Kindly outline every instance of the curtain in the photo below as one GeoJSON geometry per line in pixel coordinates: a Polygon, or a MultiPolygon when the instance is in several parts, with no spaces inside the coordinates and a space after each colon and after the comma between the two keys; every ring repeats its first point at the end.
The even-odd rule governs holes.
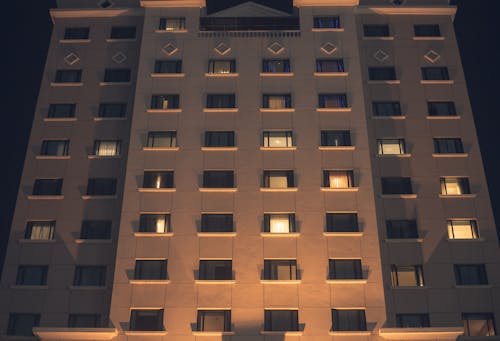
{"type": "Polygon", "coordinates": [[[29,239],[36,240],[53,240],[54,226],[52,223],[34,223],[31,227],[31,234],[29,239]]]}
{"type": "Polygon", "coordinates": [[[117,141],[99,141],[97,146],[96,155],[101,156],[115,156],[119,154],[119,145],[117,141]]]}

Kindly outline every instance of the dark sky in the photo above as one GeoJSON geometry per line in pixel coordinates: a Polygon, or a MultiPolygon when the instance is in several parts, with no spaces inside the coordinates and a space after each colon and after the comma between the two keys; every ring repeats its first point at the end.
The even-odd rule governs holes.
{"type": "MultiPolygon", "coordinates": [[[[48,9],[55,6],[55,0],[34,0],[29,2],[19,1],[7,1],[3,10],[4,16],[2,33],[7,42],[1,53],[3,71],[1,75],[1,81],[3,85],[1,112],[3,119],[0,129],[3,162],[4,166],[0,168],[0,178],[2,193],[0,204],[0,267],[2,266],[5,247],[7,241],[26,149],[51,32],[51,24],[48,9]]],[[[497,16],[500,11],[500,0],[457,0],[458,12],[455,21],[455,27],[467,81],[492,202],[498,227],[500,220],[500,156],[498,138],[499,134],[500,110],[498,105],[500,94],[500,50],[498,37],[500,37],[500,22],[497,16]]],[[[286,4],[289,0],[259,0],[277,3],[286,4]]],[[[218,0],[219,3],[228,0],[218,0]]]]}

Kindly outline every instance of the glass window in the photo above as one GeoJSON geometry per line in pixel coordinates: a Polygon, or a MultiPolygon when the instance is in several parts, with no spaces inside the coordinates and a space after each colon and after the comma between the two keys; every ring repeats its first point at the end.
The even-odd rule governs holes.
{"type": "Polygon", "coordinates": [[[325,170],[323,173],[323,186],[327,188],[345,189],[354,187],[353,175],[353,171],[344,171],[325,170]]]}
{"type": "Polygon", "coordinates": [[[107,220],[84,220],[82,222],[80,234],[80,239],[111,239],[111,221],[107,220]]]}
{"type": "Polygon", "coordinates": [[[134,39],[136,36],[136,27],[130,26],[123,26],[121,27],[112,27],[110,35],[111,40],[112,39],[134,39]]]}
{"type": "Polygon", "coordinates": [[[268,188],[290,188],[294,187],[294,174],[292,170],[288,171],[264,171],[263,178],[263,187],[268,188]]]}
{"type": "Polygon", "coordinates": [[[66,28],[65,30],[64,37],[65,40],[85,40],[89,38],[89,27],[74,27],[70,28],[66,28]]]}
{"type": "Polygon", "coordinates": [[[462,318],[464,325],[465,332],[464,333],[465,336],[496,336],[494,317],[492,313],[463,313],[462,318]]]}
{"type": "Polygon", "coordinates": [[[367,329],[366,324],[365,310],[351,309],[332,309],[332,331],[364,331],[367,329]]]}
{"type": "Polygon", "coordinates": [[[204,147],[235,147],[235,135],[233,131],[209,131],[205,133],[205,140],[204,147]]]}
{"type": "Polygon", "coordinates": [[[75,115],[75,111],[76,105],[74,104],[51,104],[50,103],[47,117],[50,118],[67,118],[74,117],[75,115]]]}
{"type": "Polygon", "coordinates": [[[363,279],[362,266],[360,259],[329,259],[329,279],[363,279]]]}
{"type": "Polygon", "coordinates": [[[182,73],[182,61],[180,60],[156,60],[158,61],[155,61],[154,73],[171,74],[182,73]]]}
{"type": "Polygon", "coordinates": [[[418,232],[417,225],[415,220],[386,220],[387,238],[390,239],[414,239],[418,238],[418,232]]]}
{"type": "Polygon", "coordinates": [[[42,143],[41,153],[39,154],[46,156],[64,156],[68,155],[69,144],[69,140],[44,140],[42,143]]]}
{"type": "Polygon", "coordinates": [[[20,265],[17,272],[16,285],[24,285],[39,286],[43,286],[47,284],[47,280],[48,266],[23,265],[20,265]]]}
{"type": "Polygon", "coordinates": [[[202,214],[201,219],[201,232],[233,232],[233,214],[202,214]]]}
{"type": "Polygon", "coordinates": [[[488,283],[486,268],[484,264],[462,264],[460,265],[454,265],[454,269],[456,282],[457,285],[487,285],[488,283]]]}
{"type": "Polygon", "coordinates": [[[381,155],[398,155],[405,154],[405,140],[403,139],[380,139],[382,140],[377,140],[378,148],[378,154],[381,155]]]}
{"type": "Polygon", "coordinates": [[[126,109],[127,105],[124,103],[101,103],[99,106],[98,117],[111,118],[124,117],[126,114],[126,109]]]}
{"type": "Polygon", "coordinates": [[[32,329],[34,327],[38,327],[40,323],[40,314],[31,314],[27,313],[21,314],[14,313],[16,314],[10,314],[8,324],[7,331],[7,335],[14,336],[33,336],[32,329]]]}
{"type": "Polygon", "coordinates": [[[112,178],[89,178],[87,186],[87,195],[116,195],[116,179],[112,178]]]}
{"type": "Polygon", "coordinates": [[[263,60],[262,71],[264,73],[290,73],[291,71],[290,61],[287,59],[276,59],[268,60],[270,59],[265,59],[263,60]]]}
{"type": "Polygon", "coordinates": [[[447,220],[448,232],[448,239],[479,239],[479,234],[476,221],[474,220],[447,220]]]}
{"type": "Polygon", "coordinates": [[[318,96],[319,102],[319,107],[322,108],[347,108],[348,106],[347,98],[346,94],[321,94],[318,96]]]}
{"type": "Polygon", "coordinates": [[[63,179],[36,179],[34,183],[33,191],[33,195],[47,196],[54,195],[61,195],[61,191],[63,182],[63,179]]]}
{"type": "Polygon", "coordinates": [[[358,218],[357,213],[326,213],[326,228],[327,232],[359,232],[358,222],[358,218]]]}
{"type": "Polygon", "coordinates": [[[179,95],[167,94],[165,95],[153,95],[151,99],[151,109],[178,109],[179,107],[179,95]]]}
{"type": "Polygon", "coordinates": [[[160,18],[159,29],[160,30],[171,31],[180,30],[184,30],[185,28],[185,18],[160,18]]]}
{"type": "Polygon", "coordinates": [[[227,332],[231,331],[231,310],[198,310],[197,321],[197,331],[206,332],[227,332]]]}
{"type": "Polygon", "coordinates": [[[351,141],[350,131],[346,130],[334,130],[330,131],[321,131],[321,146],[331,146],[335,147],[344,146],[352,146],[351,141]]]}
{"type": "Polygon", "coordinates": [[[80,70],[57,70],[56,73],[55,83],[76,83],[81,82],[81,77],[82,71],[80,70]]]}
{"type": "Polygon", "coordinates": [[[396,314],[396,324],[398,328],[426,328],[430,327],[429,315],[427,314],[396,314]]]}
{"type": "Polygon", "coordinates": [[[296,232],[295,227],[295,214],[291,213],[287,214],[264,214],[264,232],[273,233],[292,233],[296,232]]]}
{"type": "Polygon", "coordinates": [[[471,192],[470,190],[469,179],[464,177],[457,177],[455,178],[448,177],[440,179],[441,185],[441,195],[459,195],[470,194],[471,192]]]}
{"type": "Polygon", "coordinates": [[[265,94],[264,96],[263,94],[263,102],[262,104],[263,108],[275,109],[292,108],[292,99],[290,94],[276,95],[269,95],[265,94]]]}
{"type": "Polygon", "coordinates": [[[299,331],[298,314],[298,310],[265,310],[265,314],[264,319],[265,319],[264,330],[267,331],[299,331]]]}
{"type": "Polygon", "coordinates": [[[389,195],[413,194],[411,180],[409,177],[384,177],[381,179],[382,187],[382,194],[389,195]]]}
{"type": "Polygon", "coordinates": [[[235,73],[236,71],[236,61],[234,60],[209,60],[208,67],[208,73],[213,74],[224,74],[235,73]]]}
{"type": "Polygon", "coordinates": [[[340,18],[337,16],[323,16],[319,17],[315,17],[313,18],[313,22],[314,28],[340,28],[340,18]]]}
{"type": "Polygon", "coordinates": [[[391,265],[391,269],[392,283],[393,287],[400,287],[417,286],[419,287],[424,286],[423,271],[421,265],[403,266],[391,265]]]}
{"type": "Polygon", "coordinates": [[[203,188],[235,188],[234,181],[234,171],[203,171],[203,188]]]}
{"type": "Polygon", "coordinates": [[[140,217],[139,232],[158,233],[166,233],[171,231],[170,220],[170,214],[141,214],[140,217]]]}
{"type": "Polygon", "coordinates": [[[101,315],[99,314],[69,314],[68,321],[68,327],[71,328],[97,328],[101,327],[101,315]]]}
{"type": "Polygon", "coordinates": [[[292,131],[268,131],[263,133],[263,146],[270,148],[276,148],[293,147],[292,131]]]}
{"type": "Polygon", "coordinates": [[[199,280],[233,280],[232,267],[232,260],[200,260],[199,269],[199,280]]]}
{"type": "Polygon", "coordinates": [[[429,116],[456,116],[457,114],[454,102],[428,102],[428,112],[429,116]]]}
{"type": "Polygon", "coordinates": [[[364,36],[367,37],[387,37],[390,35],[389,30],[389,26],[387,25],[365,25],[363,26],[364,36]]]}
{"type": "Polygon", "coordinates": [[[56,221],[31,221],[27,223],[25,234],[25,239],[36,240],[52,240],[54,237],[54,233],[56,221]]]}
{"type": "Polygon", "coordinates": [[[392,116],[401,116],[402,114],[400,102],[394,101],[385,101],[383,102],[373,102],[373,112],[375,116],[381,116],[385,117],[392,116]]]}
{"type": "Polygon", "coordinates": [[[132,309],[130,319],[130,331],[160,331],[164,329],[163,324],[163,309],[132,309]]]}
{"type": "Polygon", "coordinates": [[[316,62],[316,72],[334,73],[337,72],[345,72],[345,69],[343,59],[330,59],[332,60],[317,59],[316,62]]]}
{"type": "Polygon", "coordinates": [[[99,156],[119,156],[120,154],[121,141],[117,140],[96,140],[94,143],[94,155],[99,156]]]}
{"type": "Polygon", "coordinates": [[[106,281],[106,266],[76,266],[74,275],[73,286],[104,286],[106,281]]]}
{"type": "Polygon", "coordinates": [[[158,260],[136,260],[135,264],[134,279],[141,280],[163,280],[167,279],[167,260],[158,260]]]}
{"type": "Polygon", "coordinates": [[[143,181],[143,188],[161,189],[162,188],[174,188],[174,171],[145,171],[143,181]]]}
{"type": "Polygon", "coordinates": [[[448,68],[444,67],[423,67],[422,69],[421,67],[422,79],[425,80],[449,80],[448,68]]]}
{"type": "Polygon", "coordinates": [[[434,140],[433,138],[434,144],[435,153],[442,154],[447,154],[464,153],[464,150],[462,142],[460,138],[435,138],[434,140]]]}
{"type": "Polygon", "coordinates": [[[177,137],[175,131],[165,131],[163,132],[149,132],[148,135],[147,148],[172,148],[177,147],[177,137]]]}
{"type": "Polygon", "coordinates": [[[427,24],[425,25],[414,25],[414,32],[416,37],[437,37],[441,36],[439,24],[427,24]]]}
{"type": "Polygon", "coordinates": [[[270,260],[264,260],[264,280],[297,280],[298,276],[297,267],[297,260],[281,260],[274,259],[270,260]]]}
{"type": "Polygon", "coordinates": [[[369,73],[369,80],[396,80],[396,72],[394,67],[371,67],[368,69],[369,73]]]}
{"type": "Polygon", "coordinates": [[[105,72],[104,78],[104,82],[130,82],[131,73],[131,69],[106,69],[105,72]]]}
{"type": "Polygon", "coordinates": [[[236,106],[235,99],[235,95],[233,94],[208,94],[207,97],[207,108],[235,108],[236,106]]]}

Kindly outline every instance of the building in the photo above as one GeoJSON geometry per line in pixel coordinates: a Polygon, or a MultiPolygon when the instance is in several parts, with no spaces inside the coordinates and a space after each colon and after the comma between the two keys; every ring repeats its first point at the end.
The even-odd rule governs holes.
{"type": "Polygon", "coordinates": [[[304,340],[497,340],[500,326],[500,250],[452,22],[456,9],[443,0],[297,0],[288,9],[249,2],[215,9],[198,0],[59,0],[59,8],[51,11],[54,29],[20,188],[0,291],[0,331],[2,339],[81,340],[304,340]]]}

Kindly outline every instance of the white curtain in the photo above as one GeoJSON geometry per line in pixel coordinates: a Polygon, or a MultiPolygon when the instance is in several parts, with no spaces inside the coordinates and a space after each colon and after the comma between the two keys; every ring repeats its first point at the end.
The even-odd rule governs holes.
{"type": "Polygon", "coordinates": [[[97,149],[97,153],[95,153],[99,156],[114,156],[118,155],[118,142],[116,141],[100,141],[97,149]]]}
{"type": "Polygon", "coordinates": [[[50,223],[36,223],[38,224],[33,224],[31,228],[31,234],[30,239],[35,240],[51,240],[53,237],[54,226],[50,223]]]}
{"type": "Polygon", "coordinates": [[[349,178],[347,173],[345,172],[330,172],[329,177],[330,188],[348,188],[349,186],[349,178]]]}

